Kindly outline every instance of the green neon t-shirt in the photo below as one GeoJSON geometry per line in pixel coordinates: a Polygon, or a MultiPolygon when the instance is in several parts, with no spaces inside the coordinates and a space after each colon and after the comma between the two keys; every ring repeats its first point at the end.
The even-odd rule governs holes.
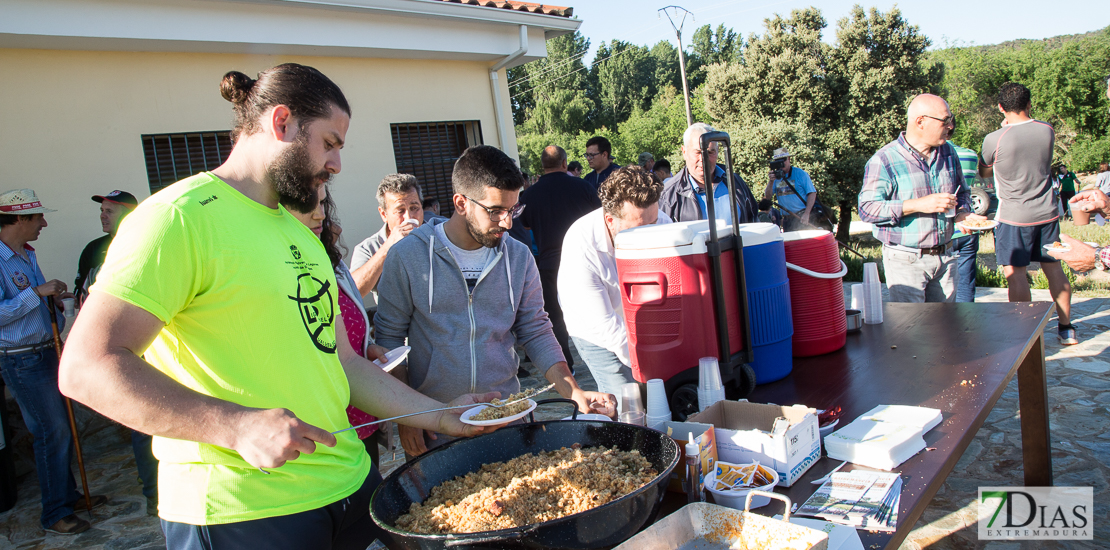
{"type": "MultiPolygon", "coordinates": [[[[286,408],[310,424],[332,432],[350,426],[345,410],[350,400],[350,386],[337,356],[334,326],[338,289],[328,256],[318,238],[283,208],[272,210],[248,198],[207,172],[178,182],[144,201],[121,225],[93,289],[104,292],[150,312],[167,324],[144,355],[147,361],[184,386],[213,397],[256,408],[286,408]]],[[[314,451],[265,474],[245,462],[235,451],[213,445],[156,437],[153,450],[159,462],[159,516],[166,520],[197,525],[221,524],[291,514],[318,508],[349,496],[363,484],[371,463],[353,430],[338,435],[335,448],[318,445],[314,451]]]]}

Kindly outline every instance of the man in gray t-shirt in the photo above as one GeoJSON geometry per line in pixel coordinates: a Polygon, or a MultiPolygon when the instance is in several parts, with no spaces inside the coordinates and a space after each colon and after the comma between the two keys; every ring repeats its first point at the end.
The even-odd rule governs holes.
{"type": "Polygon", "coordinates": [[[985,137],[979,160],[979,174],[984,177],[994,176],[999,202],[996,220],[1000,223],[995,232],[996,259],[1008,281],[1009,302],[1032,301],[1027,272],[1030,262],[1038,262],[1049,283],[1050,294],[1056,304],[1060,342],[1065,345],[1077,344],[1076,332],[1070,324],[1071,286],[1058,261],[1043,248],[1058,241],[1060,232],[1058,202],[1051,181],[1051,169],[1055,136],[1052,125],[1030,118],[1031,98],[1029,90],[1021,84],[1008,82],[999,87],[999,110],[1006,117],[1001,128],[985,137]]]}

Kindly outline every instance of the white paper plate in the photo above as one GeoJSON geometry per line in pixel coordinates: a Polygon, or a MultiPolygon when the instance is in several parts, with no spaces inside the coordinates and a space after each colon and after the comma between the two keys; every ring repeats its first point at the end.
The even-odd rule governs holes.
{"type": "Polygon", "coordinates": [[[386,353],[384,360],[374,360],[373,363],[382,367],[386,372],[390,372],[392,370],[407,358],[407,356],[411,350],[411,347],[407,346],[402,346],[386,353]]]}
{"type": "Polygon", "coordinates": [[[1056,247],[1051,246],[1053,245],[1047,245],[1043,247],[1046,252],[1067,252],[1071,250],[1070,245],[1064,244],[1062,248],[1056,247]]]}
{"type": "Polygon", "coordinates": [[[956,224],[962,231],[966,233],[981,232],[990,230],[996,228],[1000,223],[996,220],[990,220],[990,224],[986,226],[980,227],[971,227],[965,226],[962,221],[956,224]]]}
{"type": "Polygon", "coordinates": [[[535,409],[537,405],[533,399],[528,400],[530,406],[520,413],[506,417],[497,419],[481,421],[470,419],[489,406],[487,405],[479,405],[465,411],[460,417],[462,423],[479,426],[499,426],[522,418],[535,409]]]}

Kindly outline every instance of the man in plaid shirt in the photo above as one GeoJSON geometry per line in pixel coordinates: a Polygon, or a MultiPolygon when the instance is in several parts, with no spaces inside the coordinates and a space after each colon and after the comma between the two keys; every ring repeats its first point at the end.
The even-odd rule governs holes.
{"type": "Polygon", "coordinates": [[[971,213],[970,196],[956,151],[945,140],[955,120],[946,102],[940,97],[930,94],[920,94],[908,106],[906,131],[875,153],[866,166],[863,185],[858,197],[858,209],[862,221],[873,223],[873,235],[883,243],[883,264],[891,302],[953,302],[956,294],[956,257],[951,242],[955,223],[966,219],[986,219],[971,213]]]}

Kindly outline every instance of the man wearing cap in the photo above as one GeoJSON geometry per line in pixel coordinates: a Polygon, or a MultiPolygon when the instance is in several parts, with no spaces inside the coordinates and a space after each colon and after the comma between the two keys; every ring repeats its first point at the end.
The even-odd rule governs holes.
{"type": "Polygon", "coordinates": [[[783,228],[786,232],[802,229],[810,225],[810,215],[815,204],[817,195],[815,187],[808,173],[801,168],[792,166],[789,152],[784,148],[778,148],[773,152],[772,162],[783,161],[783,166],[780,170],[772,169],[769,174],[769,183],[765,191],[764,199],[770,200],[773,196],[783,212],[783,228]]]}
{"type": "Polygon", "coordinates": [[[654,168],[655,160],[653,154],[645,151],[639,154],[638,160],[638,165],[643,168],[650,174],[654,168]]]}
{"type": "Polygon", "coordinates": [[[88,296],[88,288],[95,282],[96,274],[103,263],[109,246],[123,218],[137,206],[138,202],[134,195],[125,191],[115,190],[105,196],[97,195],[92,197],[93,201],[101,204],[100,209],[100,218],[102,229],[106,234],[88,243],[80,255],[78,267],[78,272],[74,288],[78,305],[88,296]]]}
{"type": "MultiPolygon", "coordinates": [[[[26,243],[38,239],[41,230],[47,226],[43,214],[56,211],[44,208],[32,189],[21,189],[3,193],[0,197],[0,284],[4,293],[0,303],[0,374],[16,399],[33,440],[34,457],[41,491],[42,512],[39,520],[44,529],[59,534],[74,534],[89,530],[90,524],[74,515],[75,505],[85,502],[78,492],[70,467],[74,454],[73,442],[63,398],[58,389],[58,357],[54,346],[47,297],[67,298],[72,297],[61,280],[45,280],[37,261],[36,250],[26,243]]],[[[93,496],[93,507],[107,502],[106,496],[93,496]]],[[[64,329],[64,316],[58,316],[59,330],[64,329]]]]}
{"type": "MultiPolygon", "coordinates": [[[[74,287],[77,304],[80,305],[88,295],[88,290],[96,280],[96,275],[103,264],[109,247],[122,221],[139,203],[134,195],[125,191],[115,190],[105,195],[96,195],[90,198],[95,202],[100,203],[100,220],[103,230],[106,234],[88,243],[79,257],[78,272],[74,287]]],[[[157,506],[157,462],[152,452],[152,436],[132,430],[131,438],[137,469],[143,488],[143,494],[147,501],[147,514],[156,514],[157,506]]]]}

